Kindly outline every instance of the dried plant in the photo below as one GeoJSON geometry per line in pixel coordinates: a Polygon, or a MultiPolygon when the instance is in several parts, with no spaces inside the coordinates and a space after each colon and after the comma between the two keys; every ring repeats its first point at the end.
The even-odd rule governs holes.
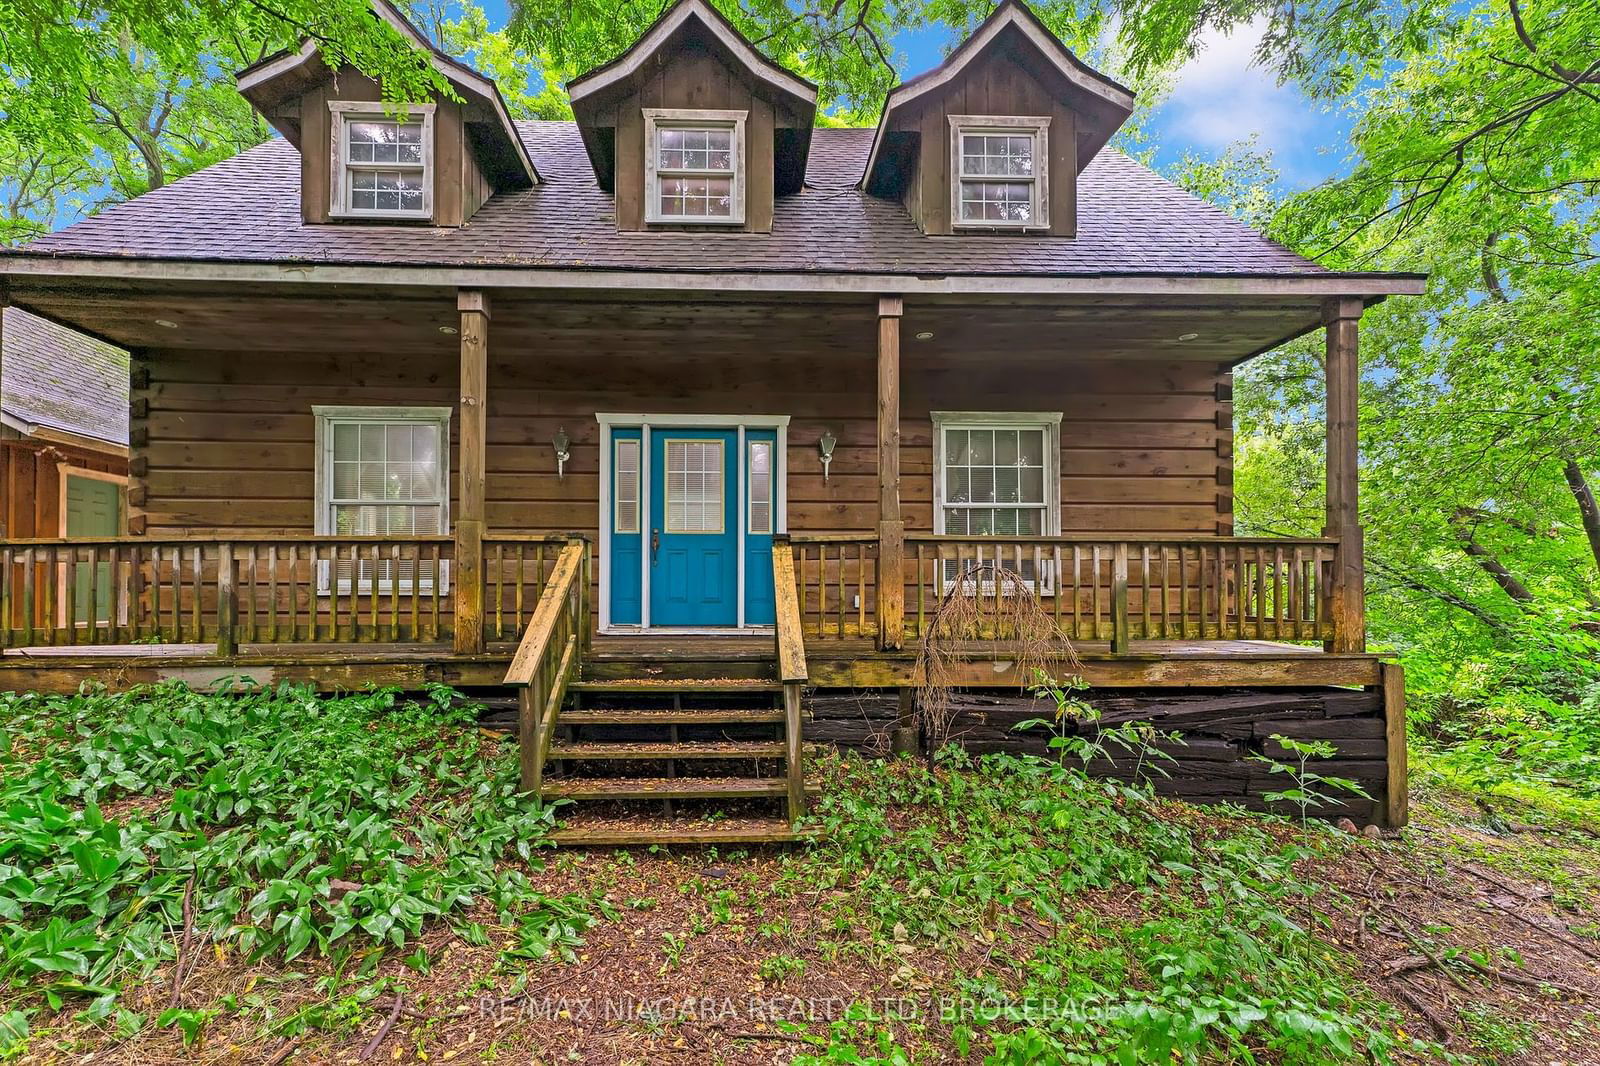
{"type": "Polygon", "coordinates": [[[1010,660],[1023,690],[1042,672],[1052,676],[1076,674],[1082,667],[1069,638],[1046,610],[1031,584],[1018,572],[991,561],[971,564],[954,577],[933,611],[919,641],[917,668],[916,717],[932,753],[947,744],[954,715],[953,693],[956,664],[977,660],[1010,660]]]}

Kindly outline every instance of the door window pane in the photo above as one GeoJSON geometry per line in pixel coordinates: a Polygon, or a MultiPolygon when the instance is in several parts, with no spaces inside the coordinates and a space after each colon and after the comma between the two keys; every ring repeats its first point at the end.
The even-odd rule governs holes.
{"type": "Polygon", "coordinates": [[[636,534],[640,532],[639,514],[640,506],[640,440],[625,439],[616,441],[614,501],[614,532],[621,534],[636,534]]]}
{"type": "Polygon", "coordinates": [[[724,485],[724,442],[717,440],[666,440],[665,445],[665,528],[667,533],[721,533],[724,529],[723,499],[724,485]]]}
{"type": "Polygon", "coordinates": [[[765,441],[753,441],[749,446],[749,532],[753,534],[770,534],[772,530],[772,474],[771,467],[772,443],[765,441]]]}

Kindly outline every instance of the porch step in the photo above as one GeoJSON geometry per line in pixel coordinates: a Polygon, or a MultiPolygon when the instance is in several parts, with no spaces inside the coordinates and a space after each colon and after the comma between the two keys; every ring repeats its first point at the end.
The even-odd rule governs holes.
{"type": "Polygon", "coordinates": [[[552,760],[631,760],[654,759],[686,760],[783,758],[787,747],[783,741],[719,741],[713,742],[687,741],[654,743],[638,742],[559,742],[551,746],[548,757],[552,760]]]}
{"type": "Polygon", "coordinates": [[[711,826],[569,827],[556,830],[550,838],[558,846],[583,847],[621,847],[663,845],[695,846],[737,844],[751,845],[789,843],[815,839],[815,834],[809,831],[797,831],[787,820],[771,819],[758,822],[727,826],[711,826]]]}
{"type": "Polygon", "coordinates": [[[592,725],[621,726],[716,725],[783,723],[786,715],[779,709],[747,709],[743,708],[703,709],[582,709],[561,711],[557,724],[571,726],[588,726],[592,725]]]}
{"type": "Polygon", "coordinates": [[[637,677],[601,680],[586,678],[573,681],[568,687],[568,692],[587,693],[653,693],[676,694],[725,693],[781,693],[783,686],[779,681],[766,678],[666,678],[637,677]]]}
{"type": "MultiPolygon", "coordinates": [[[[661,777],[635,778],[573,778],[546,782],[543,792],[546,799],[594,800],[657,800],[781,798],[787,794],[786,782],[783,778],[661,777]]],[[[814,795],[820,793],[820,785],[812,780],[806,784],[807,793],[814,795]]]]}

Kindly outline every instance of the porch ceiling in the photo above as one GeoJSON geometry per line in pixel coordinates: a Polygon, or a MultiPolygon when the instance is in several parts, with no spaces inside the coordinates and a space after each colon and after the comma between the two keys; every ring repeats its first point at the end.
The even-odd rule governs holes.
{"type": "MultiPolygon", "coordinates": [[[[17,280],[10,292],[13,303],[127,348],[187,348],[242,351],[455,351],[457,338],[440,330],[458,327],[455,289],[284,284],[243,289],[168,282],[123,282],[114,287],[90,287],[53,280],[17,280]]],[[[1320,325],[1321,302],[1311,297],[1074,297],[1022,300],[920,297],[907,298],[902,333],[908,374],[920,365],[954,366],[975,358],[1046,364],[1065,359],[1139,359],[1238,362],[1320,325]]],[[[491,291],[490,350],[514,346],[533,354],[551,334],[593,339],[599,351],[644,357],[691,352],[696,334],[749,341],[762,354],[817,359],[874,358],[876,302],[853,295],[755,299],[711,293],[667,293],[598,298],[592,292],[491,291]]]]}

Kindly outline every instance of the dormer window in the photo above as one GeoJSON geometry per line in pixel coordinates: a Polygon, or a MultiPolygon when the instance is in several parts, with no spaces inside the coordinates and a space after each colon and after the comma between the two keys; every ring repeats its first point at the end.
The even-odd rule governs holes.
{"type": "Polygon", "coordinates": [[[357,218],[432,219],[433,104],[404,105],[404,117],[369,102],[331,101],[333,150],[330,212],[333,217],[357,218]]]}
{"type": "Polygon", "coordinates": [[[745,219],[745,111],[644,109],[647,142],[646,163],[646,223],[743,224],[745,219]]]}
{"type": "Polygon", "coordinates": [[[1046,169],[1049,117],[998,117],[951,115],[952,172],[957,178],[952,183],[952,216],[957,227],[983,229],[1047,229],[1049,225],[1048,187],[1046,169]]]}

